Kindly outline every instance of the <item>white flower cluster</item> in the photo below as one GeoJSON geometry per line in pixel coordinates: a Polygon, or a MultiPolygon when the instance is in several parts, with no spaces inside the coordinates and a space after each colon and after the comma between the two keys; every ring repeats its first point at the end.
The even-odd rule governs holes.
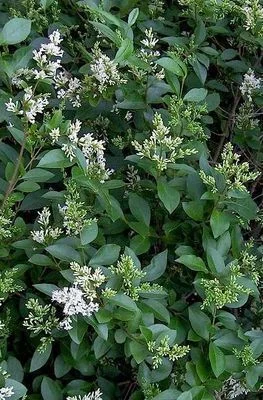
{"type": "Polygon", "coordinates": [[[7,111],[15,113],[17,115],[23,115],[29,123],[33,124],[36,122],[36,118],[37,114],[43,114],[45,108],[48,104],[48,99],[50,95],[49,93],[46,94],[34,95],[33,88],[30,86],[24,89],[24,95],[23,99],[20,104],[18,101],[14,102],[11,97],[6,104],[5,103],[7,111]]]}
{"type": "Polygon", "coordinates": [[[93,60],[90,66],[93,75],[98,82],[97,87],[100,94],[106,91],[108,87],[126,83],[127,81],[121,77],[119,70],[118,72],[117,64],[113,61],[105,54],[101,51],[99,47],[99,43],[96,43],[92,51],[93,55],[93,60]]]}
{"type": "MultiPolygon", "coordinates": [[[[150,49],[153,49],[155,47],[159,40],[155,37],[153,33],[152,28],[150,28],[145,30],[145,39],[141,40],[141,44],[142,44],[146,47],[150,49]]],[[[158,54],[159,56],[159,52],[157,52],[158,54]]]]}
{"type": "Polygon", "coordinates": [[[75,396],[69,396],[65,399],[68,400],[102,400],[102,393],[99,388],[97,390],[90,393],[86,395],[82,396],[81,395],[75,396]]]}
{"type": "MultiPolygon", "coordinates": [[[[78,147],[82,150],[86,160],[87,171],[87,175],[93,179],[98,179],[102,182],[108,179],[110,175],[113,171],[106,168],[106,161],[104,156],[105,144],[104,140],[98,140],[93,137],[93,133],[88,133],[79,138],[79,134],[81,127],[81,122],[77,119],[75,123],[71,122],[67,131],[67,135],[69,142],[63,144],[62,149],[71,162],[75,158],[78,147]]],[[[60,135],[59,128],[55,128],[49,133],[51,137],[53,142],[59,139],[60,135]]]]}
{"type": "Polygon", "coordinates": [[[31,231],[31,233],[32,239],[37,242],[41,244],[45,243],[50,239],[56,239],[61,235],[62,231],[60,228],[52,228],[50,225],[50,219],[51,213],[48,207],[44,207],[42,211],[38,212],[39,218],[38,217],[38,222],[41,226],[41,230],[31,231]]]}
{"type": "Polygon", "coordinates": [[[68,330],[72,329],[72,318],[70,318],[79,314],[83,316],[91,316],[93,313],[98,311],[99,307],[98,303],[95,303],[91,301],[87,301],[85,297],[85,293],[76,285],[71,286],[73,287],[64,287],[63,289],[55,290],[52,294],[52,301],[55,301],[60,304],[64,305],[63,310],[65,317],[60,323],[59,326],[63,329],[68,330]]]}
{"type": "Polygon", "coordinates": [[[62,329],[68,330],[72,329],[72,317],[80,314],[84,316],[90,316],[99,310],[99,305],[97,301],[97,290],[106,279],[99,267],[94,271],[90,268],[84,265],[83,267],[76,262],[72,262],[70,265],[74,275],[74,282],[72,287],[66,287],[56,290],[52,293],[52,300],[64,305],[63,312],[65,317],[59,324],[62,329]]]}
{"type": "Polygon", "coordinates": [[[72,103],[73,107],[77,107],[76,108],[81,106],[80,94],[82,89],[82,85],[80,80],[78,78],[74,77],[75,78],[70,77],[68,73],[65,71],[61,72],[59,72],[54,78],[55,85],[54,83],[54,85],[56,89],[58,89],[57,93],[57,97],[60,99],[67,99],[72,103]]]}
{"type": "Polygon", "coordinates": [[[216,392],[216,399],[219,400],[225,399],[226,400],[231,400],[236,399],[240,396],[242,395],[246,395],[249,391],[237,380],[232,377],[230,377],[224,384],[220,392],[216,392]]]}
{"type": "Polygon", "coordinates": [[[164,78],[165,74],[164,75],[164,71],[163,67],[160,71],[157,71],[158,65],[154,62],[156,58],[160,56],[160,52],[157,50],[155,50],[155,46],[159,41],[159,39],[155,37],[152,28],[150,28],[145,30],[145,37],[141,42],[141,43],[144,47],[140,49],[139,56],[142,60],[150,66],[152,72],[155,74],[156,78],[160,80],[164,78]]]}
{"type": "Polygon", "coordinates": [[[36,62],[39,69],[33,69],[33,74],[36,80],[37,79],[54,78],[56,74],[58,69],[61,68],[61,58],[63,55],[63,51],[59,46],[62,41],[59,31],[54,31],[49,37],[49,43],[41,45],[39,50],[33,50],[33,58],[36,62]],[[56,61],[52,61],[52,57],[57,57],[56,61]]]}
{"type": "Polygon", "coordinates": [[[102,182],[110,177],[109,176],[113,171],[106,168],[106,161],[104,156],[104,152],[105,148],[104,145],[104,141],[94,139],[92,133],[85,134],[79,141],[79,144],[86,159],[87,167],[87,172],[90,177],[98,177],[102,182]]]}
{"type": "Polygon", "coordinates": [[[67,157],[68,157],[70,161],[73,161],[76,155],[77,147],[79,139],[78,136],[79,133],[81,128],[81,122],[77,119],[74,124],[74,122],[70,122],[68,129],[67,134],[69,141],[70,142],[62,144],[62,149],[67,157]]]}
{"type": "Polygon", "coordinates": [[[49,35],[49,42],[42,44],[38,50],[33,50],[33,59],[35,60],[37,67],[32,69],[26,68],[19,69],[12,78],[12,83],[19,88],[23,88],[27,85],[29,86],[24,89],[25,93],[24,97],[21,102],[18,101],[14,102],[11,97],[6,104],[7,110],[16,114],[17,115],[23,115],[28,121],[30,123],[34,124],[36,121],[36,114],[44,114],[44,109],[48,104],[49,93],[39,95],[35,95],[35,90],[27,82],[32,79],[37,80],[49,79],[57,91],[57,97],[60,99],[68,99],[75,108],[81,106],[80,97],[82,86],[79,79],[70,77],[70,74],[65,71],[57,71],[62,69],[61,63],[61,59],[63,55],[63,51],[60,46],[62,40],[59,31],[55,31],[49,35]]]}
{"type": "Polygon", "coordinates": [[[256,89],[260,89],[261,85],[261,81],[262,82],[260,78],[256,78],[254,71],[251,69],[249,69],[247,73],[244,76],[243,82],[242,83],[240,87],[240,90],[243,96],[246,96],[251,103],[252,99],[252,95],[253,93],[256,89]]]}
{"type": "Polygon", "coordinates": [[[14,394],[13,387],[2,387],[4,388],[0,388],[0,400],[4,400],[10,397],[14,394]]]}
{"type": "Polygon", "coordinates": [[[73,262],[69,265],[74,274],[75,279],[72,287],[65,287],[62,289],[57,290],[52,293],[52,300],[64,305],[63,311],[65,318],[60,323],[60,327],[66,330],[72,329],[72,317],[80,314],[84,316],[90,316],[99,309],[99,304],[96,302],[97,294],[96,290],[106,279],[102,272],[99,268],[94,271],[90,268],[86,266],[81,267],[77,262],[73,262]]]}
{"type": "Polygon", "coordinates": [[[244,26],[247,31],[252,31],[257,27],[255,26],[260,25],[262,30],[263,11],[263,7],[260,5],[259,0],[246,0],[241,10],[245,17],[245,24],[244,26]]]}

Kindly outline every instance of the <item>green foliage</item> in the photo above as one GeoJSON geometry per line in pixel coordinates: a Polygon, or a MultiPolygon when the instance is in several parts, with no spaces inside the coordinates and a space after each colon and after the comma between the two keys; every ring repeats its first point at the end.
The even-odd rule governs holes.
{"type": "Polygon", "coordinates": [[[260,399],[262,395],[263,359],[262,308],[262,179],[262,82],[263,0],[166,0],[84,0],[78,1],[46,0],[6,0],[0,6],[0,308],[0,398],[39,400],[223,400],[239,398],[260,399]]]}

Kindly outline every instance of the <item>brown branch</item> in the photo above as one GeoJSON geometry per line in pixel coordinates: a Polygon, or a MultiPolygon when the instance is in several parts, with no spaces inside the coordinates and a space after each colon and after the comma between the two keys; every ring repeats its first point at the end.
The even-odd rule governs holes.
{"type": "Polygon", "coordinates": [[[238,105],[241,98],[241,95],[237,93],[239,93],[239,88],[238,88],[234,99],[234,103],[231,111],[229,115],[229,116],[225,130],[225,132],[221,138],[216,152],[213,159],[215,163],[218,160],[219,156],[220,155],[225,142],[225,140],[233,129],[234,125],[236,110],[238,105]]]}

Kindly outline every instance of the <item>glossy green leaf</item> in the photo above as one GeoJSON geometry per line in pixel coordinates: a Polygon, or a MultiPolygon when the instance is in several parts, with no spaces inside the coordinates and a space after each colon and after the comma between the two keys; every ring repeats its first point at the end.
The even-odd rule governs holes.
{"type": "Polygon", "coordinates": [[[190,322],[193,329],[198,335],[207,341],[209,340],[209,334],[211,327],[211,322],[209,318],[204,312],[200,310],[200,308],[196,303],[188,308],[190,322]]]}
{"type": "Polygon", "coordinates": [[[194,255],[182,255],[182,256],[175,260],[175,261],[184,265],[192,270],[196,271],[200,271],[207,272],[207,269],[204,262],[201,258],[194,255]]]}
{"type": "Polygon", "coordinates": [[[163,204],[170,214],[176,209],[180,202],[180,194],[177,189],[173,186],[169,185],[169,183],[168,182],[159,180],[157,183],[157,187],[158,195],[163,204]]]}
{"type": "Polygon", "coordinates": [[[209,358],[211,365],[213,371],[216,377],[218,377],[224,372],[225,368],[225,358],[223,353],[212,341],[209,346],[209,358]]]}

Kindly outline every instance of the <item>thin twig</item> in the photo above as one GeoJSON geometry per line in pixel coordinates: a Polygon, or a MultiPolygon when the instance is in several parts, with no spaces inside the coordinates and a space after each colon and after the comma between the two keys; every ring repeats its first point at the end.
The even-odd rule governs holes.
{"type": "Polygon", "coordinates": [[[215,163],[218,160],[219,156],[220,155],[225,142],[225,140],[229,135],[233,128],[234,124],[236,110],[238,105],[241,98],[241,95],[237,93],[239,93],[239,88],[238,88],[234,99],[234,103],[231,111],[229,115],[229,116],[225,130],[225,132],[221,138],[216,152],[213,159],[215,163]]]}

